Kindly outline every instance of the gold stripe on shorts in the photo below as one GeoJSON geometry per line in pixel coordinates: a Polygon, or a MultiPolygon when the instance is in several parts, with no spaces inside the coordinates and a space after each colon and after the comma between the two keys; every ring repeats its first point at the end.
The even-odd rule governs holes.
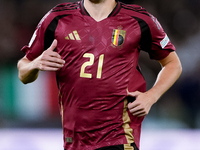
{"type": "Polygon", "coordinates": [[[132,144],[124,144],[124,150],[134,150],[134,147],[132,146],[130,145],[132,144]]]}

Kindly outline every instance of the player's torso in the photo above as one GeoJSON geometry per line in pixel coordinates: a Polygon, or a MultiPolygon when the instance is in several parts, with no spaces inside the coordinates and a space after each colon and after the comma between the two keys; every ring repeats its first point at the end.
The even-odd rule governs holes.
{"type": "Polygon", "coordinates": [[[66,16],[59,20],[55,33],[55,37],[58,41],[57,51],[66,62],[65,66],[57,73],[62,88],[62,83],[70,86],[65,88],[71,89],[74,85],[75,90],[79,91],[79,95],[80,93],[87,94],[95,97],[94,93],[99,97],[106,97],[117,94],[118,95],[122,95],[126,94],[127,85],[129,80],[129,76],[132,70],[136,68],[139,53],[137,49],[139,45],[141,33],[138,23],[135,19],[130,17],[123,14],[122,15],[118,14],[117,16],[107,18],[99,22],[97,22],[89,16],[82,15],[78,13],[66,16]],[[94,89],[98,88],[98,90],[94,89]]]}
{"type": "Polygon", "coordinates": [[[58,41],[57,51],[66,62],[65,66],[57,72],[58,81],[60,90],[60,97],[61,105],[63,105],[63,120],[64,136],[73,139],[73,143],[69,142],[65,138],[65,147],[70,147],[76,149],[86,147],[86,145],[93,145],[94,148],[96,143],[100,143],[95,147],[103,146],[115,143],[118,144],[127,143],[126,139],[124,135],[123,121],[124,113],[127,104],[124,103],[124,99],[126,98],[128,86],[133,74],[138,73],[137,69],[139,50],[138,51],[141,35],[140,26],[136,20],[128,15],[119,13],[115,16],[107,18],[99,22],[97,22],[89,16],[80,14],[82,13],[78,9],[76,12],[59,18],[55,32],[55,37],[58,41]]]}

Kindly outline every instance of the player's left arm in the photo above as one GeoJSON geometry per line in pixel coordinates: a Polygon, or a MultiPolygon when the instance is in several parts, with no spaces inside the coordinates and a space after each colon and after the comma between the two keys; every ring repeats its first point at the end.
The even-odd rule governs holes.
{"type": "Polygon", "coordinates": [[[177,56],[176,52],[171,52],[167,57],[159,61],[162,67],[157,77],[157,79],[153,87],[147,91],[143,93],[138,91],[133,92],[129,92],[128,95],[129,96],[135,97],[137,99],[133,102],[128,104],[128,107],[132,115],[140,117],[145,116],[148,114],[153,104],[157,102],[160,97],[172,86],[179,77],[182,71],[182,68],[181,63],[178,56],[177,56]]]}

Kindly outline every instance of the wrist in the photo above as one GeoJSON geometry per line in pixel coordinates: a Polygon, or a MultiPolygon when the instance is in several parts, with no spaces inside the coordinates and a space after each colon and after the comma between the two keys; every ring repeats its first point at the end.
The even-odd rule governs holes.
{"type": "Polygon", "coordinates": [[[151,100],[153,104],[156,103],[161,96],[158,92],[154,91],[154,89],[151,89],[145,92],[148,96],[149,97],[151,97],[151,100]]]}
{"type": "Polygon", "coordinates": [[[36,72],[40,70],[39,66],[37,62],[37,59],[33,60],[31,63],[30,61],[29,67],[30,65],[30,70],[33,70],[31,71],[36,72]]]}

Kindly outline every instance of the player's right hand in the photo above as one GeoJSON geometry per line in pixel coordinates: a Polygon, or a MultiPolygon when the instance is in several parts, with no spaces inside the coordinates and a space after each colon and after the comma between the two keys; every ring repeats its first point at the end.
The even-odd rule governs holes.
{"type": "Polygon", "coordinates": [[[55,40],[51,43],[53,44],[38,57],[33,61],[33,65],[39,70],[44,71],[56,71],[63,67],[65,63],[65,62],[58,53],[53,50],[57,47],[57,40],[55,40]]]}

